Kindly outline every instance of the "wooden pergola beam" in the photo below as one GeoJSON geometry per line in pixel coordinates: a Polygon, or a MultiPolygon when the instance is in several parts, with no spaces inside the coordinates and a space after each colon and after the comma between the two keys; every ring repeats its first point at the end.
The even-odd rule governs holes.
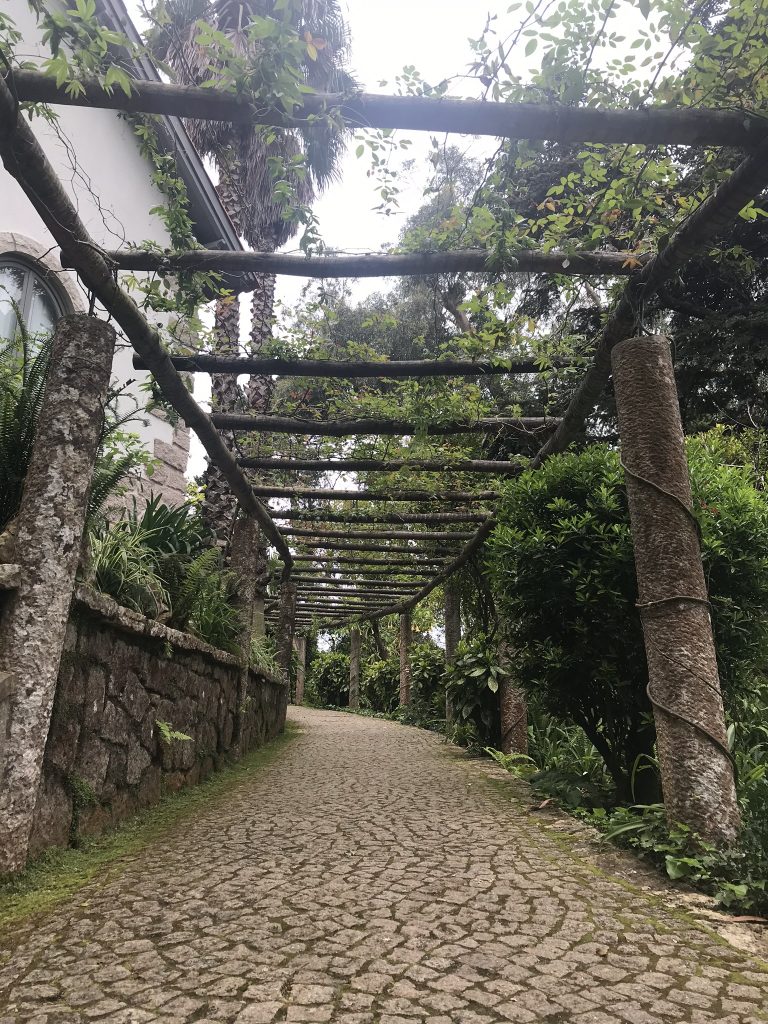
{"type": "Polygon", "coordinates": [[[398,540],[431,541],[451,541],[472,539],[473,533],[463,532],[449,532],[386,531],[366,530],[348,530],[342,531],[318,529],[308,529],[284,528],[282,532],[284,536],[311,538],[320,540],[325,538],[336,539],[398,540]]]}
{"type": "Polygon", "coordinates": [[[294,472],[310,471],[317,472],[380,472],[393,473],[404,469],[432,473],[454,472],[508,475],[516,475],[524,471],[526,467],[522,460],[518,462],[483,460],[465,460],[461,461],[416,459],[393,460],[389,459],[328,459],[253,458],[245,457],[237,460],[242,469],[255,469],[294,472]]]}
{"type": "Polygon", "coordinates": [[[314,548],[330,552],[336,551],[391,554],[400,555],[431,555],[435,553],[446,553],[446,548],[428,548],[410,547],[406,545],[394,545],[357,543],[348,543],[342,540],[331,540],[301,541],[302,553],[306,553],[314,548]]]}
{"type": "Polygon", "coordinates": [[[250,251],[207,250],[203,249],[166,253],[139,249],[107,250],[104,255],[115,268],[126,271],[174,273],[196,271],[212,271],[225,274],[229,280],[240,274],[250,275],[242,284],[243,291],[253,290],[252,274],[271,274],[322,279],[423,276],[462,273],[497,274],[503,273],[560,274],[570,276],[628,276],[637,271],[647,257],[629,252],[543,252],[523,249],[511,252],[503,264],[494,263],[492,251],[480,250],[325,256],[310,256],[250,251]]]}
{"type": "MultiPolygon", "coordinates": [[[[408,360],[371,360],[365,361],[318,359],[298,359],[221,356],[202,353],[191,356],[171,356],[172,363],[179,372],[195,373],[279,376],[285,377],[372,378],[412,378],[443,376],[466,376],[538,374],[547,369],[562,369],[577,365],[575,360],[557,359],[538,361],[534,359],[477,361],[446,359],[408,360]]],[[[136,369],[147,369],[138,356],[134,356],[133,363],[136,369]]]]}
{"type": "Polygon", "coordinates": [[[437,557],[427,558],[420,556],[414,556],[406,560],[398,559],[376,559],[372,558],[325,555],[306,555],[300,554],[294,556],[294,563],[307,562],[331,563],[335,565],[347,565],[380,567],[385,570],[397,568],[422,571],[446,564],[446,559],[437,557]]]}
{"type": "Polygon", "coordinates": [[[438,436],[469,433],[482,433],[507,431],[523,436],[532,437],[555,429],[560,421],[552,417],[486,418],[464,423],[443,423],[422,425],[408,421],[367,419],[326,421],[298,419],[273,415],[256,415],[232,413],[215,413],[210,417],[215,426],[221,429],[241,431],[339,437],[363,435],[396,436],[415,435],[424,425],[427,436],[438,436]]]}
{"type": "Polygon", "coordinates": [[[394,489],[388,492],[365,490],[339,490],[328,488],[283,487],[264,485],[253,485],[252,490],[255,496],[266,498],[288,498],[336,501],[360,501],[393,502],[406,501],[423,502],[438,501],[462,503],[466,502],[495,500],[500,496],[498,491],[435,491],[400,489],[394,489]]]}
{"type": "MultiPolygon", "coordinates": [[[[307,574],[324,582],[350,584],[361,582],[368,584],[386,585],[390,582],[406,586],[417,585],[428,581],[430,577],[426,576],[422,573],[415,575],[410,579],[396,579],[390,580],[380,578],[390,576],[411,576],[411,573],[398,573],[388,568],[381,570],[365,569],[353,576],[341,577],[330,575],[327,569],[322,567],[301,566],[292,576],[296,581],[307,580],[307,574]]],[[[354,570],[338,569],[339,572],[354,572],[354,570]]]]}
{"type": "Polygon", "coordinates": [[[360,513],[353,511],[346,512],[293,509],[276,509],[271,511],[274,519],[289,522],[303,522],[325,524],[375,525],[380,524],[405,525],[411,524],[436,525],[454,523],[470,523],[481,524],[488,517],[481,512],[432,512],[406,513],[374,512],[360,513]]]}
{"type": "Polygon", "coordinates": [[[279,109],[260,109],[246,98],[214,89],[145,81],[133,81],[130,97],[118,89],[107,90],[98,79],[83,77],[81,94],[71,95],[50,76],[31,70],[14,70],[14,88],[19,100],[158,114],[202,120],[218,120],[243,125],[267,125],[292,128],[327,113],[353,128],[399,129],[525,139],[575,142],[752,147],[765,139],[765,120],[750,112],[713,109],[648,107],[634,111],[524,103],[507,103],[441,98],[360,94],[350,96],[309,93],[291,117],[279,109]]]}
{"type": "Polygon", "coordinates": [[[151,371],[166,398],[198,436],[210,459],[221,471],[233,493],[245,511],[256,519],[268,540],[275,546],[289,573],[292,562],[290,550],[267,510],[255,496],[246,478],[208,416],[194,399],[164,350],[159,334],[148,322],[132,298],[117,286],[112,270],[103,258],[24,117],[19,114],[17,101],[4,79],[0,76],[0,156],[7,171],[17,181],[60,248],[70,254],[72,263],[86,286],[118,324],[151,371]]]}
{"type": "Polygon", "coordinates": [[[421,582],[428,582],[428,577],[418,577],[409,581],[394,579],[369,578],[365,577],[359,578],[342,578],[323,574],[324,570],[317,570],[317,575],[304,575],[311,570],[305,569],[292,575],[292,579],[299,585],[321,585],[325,584],[343,587],[363,586],[373,588],[412,590],[419,589],[421,582]]]}

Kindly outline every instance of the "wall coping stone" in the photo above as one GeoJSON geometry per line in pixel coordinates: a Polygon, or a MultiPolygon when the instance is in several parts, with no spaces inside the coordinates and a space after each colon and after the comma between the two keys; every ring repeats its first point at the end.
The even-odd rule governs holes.
{"type": "MultiPolygon", "coordinates": [[[[201,654],[221,664],[233,666],[242,666],[242,661],[237,656],[214,647],[192,635],[169,627],[157,620],[149,618],[138,612],[125,608],[111,597],[83,584],[78,584],[75,588],[73,598],[74,604],[125,632],[163,641],[178,649],[201,654]]],[[[287,681],[259,667],[253,667],[251,671],[274,685],[287,687],[287,681]]]]}

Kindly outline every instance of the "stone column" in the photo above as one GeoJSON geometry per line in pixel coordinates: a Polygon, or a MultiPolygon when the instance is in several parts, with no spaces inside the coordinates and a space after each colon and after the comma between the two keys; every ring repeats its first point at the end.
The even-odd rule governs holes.
{"type": "Polygon", "coordinates": [[[400,665],[400,686],[399,703],[401,707],[409,705],[411,697],[411,669],[410,652],[412,636],[412,619],[411,610],[401,613],[399,621],[399,643],[400,665]]]}
{"type": "Polygon", "coordinates": [[[508,641],[501,639],[498,646],[499,663],[503,672],[498,691],[500,718],[500,750],[506,754],[517,753],[528,754],[528,727],[527,704],[522,690],[514,683],[511,673],[511,662],[508,641]]]}
{"type": "Polygon", "coordinates": [[[60,319],[54,335],[50,369],[36,432],[34,449],[15,526],[15,539],[11,560],[22,567],[18,586],[8,597],[0,619],[0,874],[24,868],[76,572],[80,556],[95,459],[99,443],[115,345],[115,328],[100,320],[80,313],[60,319]]]}
{"type": "Polygon", "coordinates": [[[257,633],[256,620],[260,555],[258,544],[260,535],[258,524],[252,517],[241,514],[235,522],[232,533],[230,549],[230,566],[238,581],[236,599],[242,622],[241,643],[243,663],[239,681],[233,745],[239,757],[244,751],[244,725],[247,712],[247,702],[250,671],[250,659],[252,639],[257,633]]]}
{"type": "Polygon", "coordinates": [[[296,705],[302,705],[304,701],[304,695],[306,671],[306,663],[307,639],[305,635],[297,635],[294,639],[294,645],[297,655],[297,672],[296,677],[295,700],[296,705]]]}
{"type": "Polygon", "coordinates": [[[282,582],[280,592],[280,598],[277,642],[278,646],[278,664],[286,679],[290,684],[293,641],[295,627],[296,589],[295,585],[289,582],[282,582]]]}
{"type": "Polygon", "coordinates": [[[669,343],[665,337],[636,337],[618,344],[611,355],[638,583],[638,607],[642,619],[665,805],[669,818],[689,826],[705,839],[721,847],[733,843],[739,823],[733,768],[726,749],[726,728],[697,525],[691,509],[692,499],[680,414],[669,343]]]}
{"type": "MultiPolygon", "coordinates": [[[[460,595],[453,577],[446,582],[444,589],[445,646],[445,658],[446,668],[450,668],[455,662],[457,648],[461,638],[461,614],[460,595]]],[[[453,710],[449,695],[446,693],[445,705],[446,723],[447,728],[453,721],[453,710]]]]}
{"type": "Polygon", "coordinates": [[[350,628],[350,652],[349,675],[349,707],[354,710],[358,710],[360,706],[361,655],[361,635],[358,627],[354,626],[350,628]]]}

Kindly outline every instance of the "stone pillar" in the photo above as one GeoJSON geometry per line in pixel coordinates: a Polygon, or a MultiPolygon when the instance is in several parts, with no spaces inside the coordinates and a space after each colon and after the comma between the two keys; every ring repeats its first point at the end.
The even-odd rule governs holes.
{"type": "Polygon", "coordinates": [[[278,664],[286,679],[290,684],[293,641],[293,637],[295,629],[296,586],[289,582],[282,582],[280,592],[280,599],[277,642],[278,646],[278,664]]]}
{"type": "Polygon", "coordinates": [[[400,615],[399,624],[400,683],[399,703],[401,707],[409,705],[411,697],[411,669],[410,652],[412,636],[412,618],[411,611],[407,610],[400,615]]]}
{"type": "Polygon", "coordinates": [[[506,754],[517,753],[528,754],[528,727],[527,704],[522,690],[514,683],[511,673],[511,662],[508,642],[502,638],[498,646],[499,664],[502,670],[498,693],[500,717],[500,750],[506,754]]]}
{"type": "Polygon", "coordinates": [[[638,583],[638,606],[642,620],[665,806],[670,819],[688,825],[705,839],[721,847],[733,843],[739,823],[733,768],[726,749],[726,728],[697,525],[691,509],[692,498],[669,341],[665,337],[636,337],[616,345],[611,356],[638,583]]]}
{"type": "Polygon", "coordinates": [[[34,449],[15,526],[12,560],[22,567],[18,586],[8,597],[0,621],[0,874],[24,868],[74,584],[80,555],[94,464],[99,443],[115,345],[115,331],[111,325],[83,314],[63,317],[56,326],[48,379],[36,431],[34,449]]]}
{"type": "Polygon", "coordinates": [[[238,609],[242,619],[241,643],[243,663],[239,681],[233,745],[239,757],[244,751],[244,724],[247,708],[250,660],[252,639],[256,634],[256,616],[260,554],[258,545],[260,533],[257,522],[251,517],[241,514],[234,523],[230,549],[230,566],[238,581],[236,597],[238,609]]]}
{"type": "MultiPolygon", "coordinates": [[[[445,648],[445,658],[446,668],[450,668],[454,664],[458,645],[461,639],[461,614],[460,595],[455,583],[455,578],[451,577],[446,583],[444,587],[445,648]]],[[[446,727],[450,726],[453,721],[453,710],[449,695],[446,691],[445,705],[446,727]]]]}
{"type": "Polygon", "coordinates": [[[354,626],[350,628],[350,652],[349,675],[349,707],[354,710],[358,710],[360,706],[361,655],[361,635],[358,627],[354,626]]]}
{"type": "Polygon", "coordinates": [[[305,635],[297,635],[294,639],[294,645],[297,655],[297,668],[295,694],[295,701],[296,705],[302,705],[304,701],[304,696],[306,669],[307,639],[305,635]]]}

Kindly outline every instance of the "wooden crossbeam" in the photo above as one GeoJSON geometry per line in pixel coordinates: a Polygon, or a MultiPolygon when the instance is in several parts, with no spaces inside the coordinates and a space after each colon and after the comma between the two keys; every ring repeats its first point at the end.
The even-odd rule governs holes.
{"type": "Polygon", "coordinates": [[[522,461],[518,462],[485,460],[465,460],[389,459],[328,459],[253,458],[245,457],[237,460],[242,469],[255,469],[285,471],[342,472],[398,472],[403,469],[434,473],[451,472],[488,473],[502,475],[517,475],[526,468],[522,461]]]}
{"type": "Polygon", "coordinates": [[[380,578],[369,578],[365,576],[358,578],[346,578],[327,575],[323,575],[324,570],[318,568],[317,575],[304,575],[311,570],[305,568],[299,573],[292,574],[292,580],[298,584],[317,585],[336,585],[344,587],[354,587],[362,584],[367,588],[374,588],[408,590],[419,589],[420,584],[429,578],[420,576],[408,581],[396,579],[380,578]]]}
{"type": "Polygon", "coordinates": [[[500,496],[497,491],[435,491],[400,489],[393,489],[389,492],[366,490],[346,490],[327,488],[282,487],[265,485],[251,485],[254,495],[265,498],[290,498],[335,501],[368,501],[383,502],[416,501],[428,502],[433,501],[455,502],[494,501],[500,496]]]}
{"type": "Polygon", "coordinates": [[[284,536],[302,537],[318,539],[324,538],[339,539],[398,540],[433,541],[451,541],[471,539],[474,533],[462,532],[380,531],[372,530],[349,530],[339,531],[320,529],[283,528],[282,532],[284,536]]]}
{"type": "Polygon", "coordinates": [[[454,523],[470,523],[481,524],[488,517],[481,512],[427,512],[411,513],[371,512],[362,513],[353,511],[323,511],[295,509],[274,509],[272,513],[273,518],[280,521],[330,524],[371,525],[383,524],[402,525],[411,524],[434,525],[454,523]]]}
{"type": "Polygon", "coordinates": [[[60,248],[69,253],[82,281],[119,325],[151,371],[166,398],[198,436],[212,462],[218,466],[232,491],[245,511],[256,519],[268,540],[274,545],[289,572],[292,554],[268,512],[254,494],[241,470],[208,416],[197,403],[165,353],[159,334],[148,322],[131,297],[120,289],[109,266],[103,258],[24,117],[19,115],[17,99],[0,76],[0,156],[7,171],[17,181],[60,248]]]}
{"type": "MultiPolygon", "coordinates": [[[[181,372],[194,373],[253,375],[293,377],[366,378],[414,378],[444,376],[462,376],[509,375],[541,373],[545,369],[563,369],[577,364],[575,360],[566,359],[538,360],[532,359],[506,360],[465,360],[443,359],[411,360],[369,360],[365,361],[343,360],[270,358],[221,356],[202,353],[191,356],[172,356],[171,360],[175,368],[181,372]]],[[[134,355],[133,364],[136,369],[148,369],[139,357],[134,355]]]]}
{"type": "Polygon", "coordinates": [[[643,265],[644,255],[625,252],[541,252],[523,249],[510,252],[503,263],[494,262],[494,253],[484,250],[474,250],[388,254],[312,256],[260,252],[195,249],[183,252],[161,252],[137,249],[106,251],[105,256],[117,269],[135,272],[156,272],[173,273],[206,270],[220,272],[236,282],[236,274],[248,274],[241,288],[246,291],[253,289],[252,274],[271,274],[323,279],[420,276],[460,273],[495,274],[513,272],[575,276],[629,276],[643,265]]]}
{"type": "Polygon", "coordinates": [[[526,103],[505,103],[443,98],[358,94],[353,96],[308,94],[291,116],[280,109],[260,109],[245,97],[214,89],[145,81],[133,81],[130,97],[118,89],[107,90],[97,78],[82,78],[82,92],[72,96],[50,76],[32,70],[14,70],[14,88],[19,100],[169,115],[202,120],[218,120],[243,125],[269,125],[292,128],[327,112],[353,128],[399,129],[565,142],[624,143],[752,148],[765,138],[764,119],[747,111],[698,108],[649,108],[622,110],[526,103]]]}
{"type": "Polygon", "coordinates": [[[231,413],[214,413],[211,418],[214,424],[220,429],[337,437],[363,435],[401,436],[417,434],[423,428],[426,435],[437,436],[468,433],[510,432],[524,436],[529,436],[554,430],[559,424],[559,419],[542,417],[502,418],[485,418],[469,422],[426,424],[404,421],[369,419],[328,421],[297,419],[281,416],[255,415],[231,413]]]}
{"type": "Polygon", "coordinates": [[[331,563],[335,565],[351,565],[381,567],[388,570],[395,567],[412,570],[430,568],[446,564],[446,559],[437,557],[429,558],[414,556],[408,560],[392,559],[353,558],[345,556],[321,555],[309,555],[297,554],[293,558],[294,563],[309,562],[331,563]]]}
{"type": "Polygon", "coordinates": [[[355,583],[359,581],[384,585],[389,581],[389,576],[398,577],[394,582],[410,585],[416,582],[420,583],[427,582],[430,577],[424,575],[424,569],[417,573],[395,571],[388,567],[380,570],[372,569],[362,569],[357,573],[352,569],[338,569],[337,572],[355,573],[354,577],[337,577],[330,574],[328,569],[324,567],[301,566],[291,578],[297,580],[306,578],[306,574],[314,575],[328,582],[334,582],[355,583]],[[401,576],[412,577],[407,580],[399,580],[401,576]],[[380,580],[376,577],[386,577],[380,580]]]}
{"type": "Polygon", "coordinates": [[[319,539],[315,541],[309,540],[301,541],[302,553],[306,553],[305,549],[321,549],[326,551],[365,552],[370,552],[403,555],[430,555],[436,552],[443,552],[447,549],[437,547],[434,552],[432,549],[405,545],[396,545],[356,543],[349,543],[345,541],[332,539],[324,540],[319,539]]]}

